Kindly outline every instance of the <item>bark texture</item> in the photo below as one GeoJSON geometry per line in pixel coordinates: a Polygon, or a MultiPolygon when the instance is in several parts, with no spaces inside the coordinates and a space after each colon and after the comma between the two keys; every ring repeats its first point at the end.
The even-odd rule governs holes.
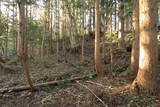
{"type": "Polygon", "coordinates": [[[120,2],[119,6],[120,4],[119,9],[119,31],[118,36],[120,40],[119,48],[120,47],[121,48],[125,48],[125,40],[124,27],[124,23],[125,25],[124,20],[124,0],[120,0],[119,2],[120,2]]]}
{"type": "Polygon", "coordinates": [[[97,71],[98,75],[101,75],[102,74],[101,69],[101,63],[100,48],[100,14],[99,7],[100,9],[99,4],[100,6],[100,0],[95,0],[95,65],[96,73],[97,71]]]}
{"type": "Polygon", "coordinates": [[[132,23],[133,26],[134,40],[133,39],[132,49],[131,64],[131,70],[134,71],[138,72],[139,62],[139,2],[140,1],[136,0],[134,2],[133,17],[132,19],[133,23],[132,21],[133,25],[132,23]]]}
{"type": "Polygon", "coordinates": [[[137,76],[136,81],[137,84],[140,89],[141,90],[149,92],[154,93],[158,91],[158,87],[157,80],[159,79],[157,79],[159,72],[157,69],[158,55],[157,52],[157,31],[156,27],[157,23],[157,11],[156,0],[139,0],[139,5],[140,13],[139,17],[140,25],[140,49],[139,64],[139,68],[137,76]]]}
{"type": "Polygon", "coordinates": [[[19,9],[19,34],[20,44],[19,44],[21,48],[20,49],[20,54],[22,62],[24,72],[28,83],[33,90],[33,87],[29,72],[29,69],[27,61],[28,61],[28,49],[27,45],[26,30],[26,25],[25,10],[25,2],[24,0],[21,0],[17,1],[19,9]]]}

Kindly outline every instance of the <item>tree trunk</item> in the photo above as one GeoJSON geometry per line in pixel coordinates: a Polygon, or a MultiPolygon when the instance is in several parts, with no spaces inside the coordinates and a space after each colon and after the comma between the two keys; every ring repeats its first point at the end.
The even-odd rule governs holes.
{"type": "Polygon", "coordinates": [[[121,0],[120,0],[119,13],[119,32],[118,36],[120,40],[119,48],[120,46],[120,48],[124,48],[125,47],[124,44],[125,46],[124,42],[125,44],[124,36],[124,6],[123,2],[125,1],[121,0]]]}
{"type": "MultiPolygon", "coordinates": [[[[16,26],[17,29],[16,30],[18,34],[18,36],[16,36],[15,41],[15,43],[16,55],[18,55],[18,39],[19,35],[18,28],[19,30],[18,25],[17,23],[16,26]]],[[[18,12],[18,6],[16,4],[15,8],[16,8],[15,12],[16,11],[15,13],[17,14],[18,12]]],[[[18,18],[18,14],[17,16],[16,14],[16,19],[15,20],[19,19],[18,18]]]]}
{"type": "Polygon", "coordinates": [[[64,58],[65,62],[67,62],[67,58],[66,49],[67,45],[66,47],[67,43],[66,42],[67,38],[67,34],[69,33],[64,33],[66,32],[67,32],[67,14],[65,9],[64,12],[64,32],[63,31],[64,39],[63,37],[64,41],[63,43],[64,45],[63,51],[64,53],[64,58]]]}
{"type": "Polygon", "coordinates": [[[115,32],[117,29],[117,0],[113,1],[115,2],[114,7],[115,9],[114,14],[115,12],[115,17],[114,22],[115,20],[114,27],[115,32]]]}
{"type": "Polygon", "coordinates": [[[51,55],[53,52],[53,38],[52,40],[53,36],[53,1],[51,1],[51,8],[50,13],[51,11],[50,15],[51,13],[50,20],[50,24],[51,22],[50,29],[51,32],[50,37],[50,41],[49,45],[50,49],[49,47],[50,53],[51,55]]]}
{"type": "MultiPolygon", "coordinates": [[[[93,9],[93,31],[95,31],[95,9],[93,9]]],[[[93,0],[93,1],[95,5],[95,0],[93,0]]],[[[94,6],[94,8],[95,8],[95,7],[94,6]]]]}
{"type": "Polygon", "coordinates": [[[59,47],[60,42],[59,44],[60,34],[59,24],[60,26],[59,21],[60,23],[59,16],[60,16],[59,9],[59,1],[57,1],[56,4],[56,31],[57,29],[56,34],[57,46],[56,50],[57,48],[57,53],[56,51],[57,57],[57,62],[59,62],[59,49],[60,45],[59,47]]]}
{"type": "MultiPolygon", "coordinates": [[[[8,51],[8,43],[9,31],[9,23],[7,23],[7,36],[5,38],[5,45],[4,56],[7,57],[8,51]]],[[[7,12],[7,20],[9,20],[9,3],[8,1],[7,12]]]]}
{"type": "Polygon", "coordinates": [[[100,4],[100,0],[95,0],[95,68],[98,75],[102,75],[103,72],[101,70],[101,61],[100,46],[100,10],[99,12],[100,6],[99,8],[100,4]]]}
{"type": "Polygon", "coordinates": [[[137,0],[135,0],[134,3],[133,17],[132,22],[133,20],[132,24],[133,22],[133,28],[134,38],[132,46],[132,50],[131,63],[131,70],[134,71],[138,72],[139,62],[139,1],[137,0]]]}
{"type": "Polygon", "coordinates": [[[12,32],[14,37],[13,40],[13,47],[12,47],[14,51],[14,55],[16,52],[16,40],[15,29],[13,29],[16,25],[14,24],[16,24],[15,21],[15,2],[13,0],[12,7],[13,10],[12,13],[13,11],[12,15],[13,13],[12,17],[12,32]]]}
{"type": "Polygon", "coordinates": [[[110,12],[109,17],[110,17],[109,24],[109,33],[111,38],[110,39],[110,61],[111,67],[111,71],[113,71],[114,64],[114,60],[113,56],[114,58],[113,51],[113,44],[112,40],[113,42],[112,37],[112,12],[110,12]]]}
{"type": "Polygon", "coordinates": [[[157,27],[156,29],[157,21],[157,15],[156,0],[139,0],[139,4],[140,14],[139,18],[140,26],[140,49],[139,64],[139,68],[136,80],[136,83],[139,88],[141,91],[144,90],[148,92],[153,93],[158,92],[158,85],[159,85],[157,81],[158,75],[159,75],[159,71],[157,69],[158,56],[157,53],[157,27]]]}
{"type": "Polygon", "coordinates": [[[23,0],[19,1],[18,0],[19,12],[19,38],[21,42],[20,43],[22,44],[19,44],[21,47],[20,55],[22,59],[22,63],[24,72],[27,80],[31,88],[32,89],[33,89],[33,85],[29,74],[29,70],[27,61],[28,59],[27,43],[27,39],[25,33],[26,35],[26,27],[25,12],[25,1],[23,0]]]}

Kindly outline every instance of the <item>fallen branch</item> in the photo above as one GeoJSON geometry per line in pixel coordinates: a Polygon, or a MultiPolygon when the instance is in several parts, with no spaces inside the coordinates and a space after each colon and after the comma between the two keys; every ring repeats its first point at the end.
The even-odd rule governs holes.
{"type": "Polygon", "coordinates": [[[102,84],[90,81],[87,81],[87,83],[89,83],[100,86],[104,88],[108,88],[103,85],[102,84]]]}
{"type": "MultiPolygon", "coordinates": [[[[47,82],[45,83],[35,84],[34,87],[35,90],[40,87],[42,87],[48,85],[56,85],[61,82],[70,81],[71,82],[82,79],[92,76],[96,76],[97,75],[95,72],[94,74],[90,74],[85,76],[72,78],[70,79],[55,81],[47,82]]],[[[26,86],[17,87],[9,88],[4,88],[0,89],[0,91],[1,93],[14,92],[22,91],[31,89],[32,88],[28,85],[26,86]]]]}
{"type": "Polygon", "coordinates": [[[104,107],[108,107],[109,106],[105,104],[103,100],[102,102],[102,98],[101,100],[91,89],[84,85],[78,82],[77,81],[78,84],[87,89],[100,101],[104,106],[104,107]]]}

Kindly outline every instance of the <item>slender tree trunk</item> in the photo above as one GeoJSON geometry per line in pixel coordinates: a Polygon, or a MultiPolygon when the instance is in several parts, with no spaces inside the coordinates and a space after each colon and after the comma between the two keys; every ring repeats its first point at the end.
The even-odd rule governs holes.
{"type": "MultiPolygon", "coordinates": [[[[30,40],[28,44],[29,46],[28,45],[29,52],[27,53],[31,54],[28,56],[34,57],[35,56],[35,52],[33,47],[34,47],[32,40],[31,42],[30,40]]],[[[28,16],[30,23],[32,20],[32,5],[30,5],[29,12],[29,18],[28,16]]],[[[28,33],[30,36],[31,38],[31,30],[30,28],[28,33]]]]}
{"type": "MultiPolygon", "coordinates": [[[[131,20],[130,22],[131,18],[130,16],[127,16],[125,20],[125,31],[130,31],[131,29],[131,20]]],[[[138,5],[137,3],[136,5],[138,5]]],[[[134,7],[133,9],[135,9],[134,7]]]]}
{"type": "Polygon", "coordinates": [[[115,0],[115,4],[113,5],[115,5],[115,9],[114,14],[115,12],[115,17],[114,22],[115,20],[114,29],[115,30],[117,30],[117,0],[115,0]]]}
{"type": "MultiPolygon", "coordinates": [[[[18,24],[16,24],[16,29],[17,27],[16,31],[17,29],[18,37],[17,35],[15,39],[16,51],[16,55],[18,55],[18,39],[19,35],[18,28],[18,24]]],[[[16,4],[15,8],[16,6],[16,14],[18,13],[18,6],[16,4]]],[[[18,19],[18,15],[16,15],[16,19],[17,20],[18,19]]]]}
{"type": "Polygon", "coordinates": [[[59,1],[55,2],[57,3],[56,6],[56,21],[57,19],[56,26],[57,32],[56,36],[57,42],[57,62],[59,62],[59,47],[61,46],[59,46],[60,32],[59,26],[60,24],[59,25],[60,20],[59,18],[60,14],[59,11],[59,1]]]}
{"type": "MultiPolygon", "coordinates": [[[[17,43],[17,54],[18,56],[22,55],[22,42],[21,31],[20,30],[22,29],[19,28],[18,32],[17,43]]],[[[21,6],[21,1],[18,1],[19,15],[19,19],[21,19],[21,16],[22,18],[21,13],[23,15],[25,13],[22,13],[26,10],[22,10],[20,9],[24,7],[25,6],[21,6]]],[[[21,24],[21,20],[20,21],[19,24],[21,24]]],[[[18,26],[20,27],[20,25],[18,26]]]]}
{"type": "Polygon", "coordinates": [[[112,12],[110,12],[110,19],[109,23],[110,21],[109,26],[109,34],[111,35],[110,42],[110,61],[111,67],[111,71],[113,71],[114,64],[113,53],[113,49],[112,36],[112,12]]]}
{"type": "Polygon", "coordinates": [[[44,49],[44,53],[45,51],[48,57],[50,53],[50,33],[49,35],[50,27],[50,0],[46,0],[45,3],[45,32],[46,40],[45,44],[46,48],[45,46],[46,49],[44,49]]]}
{"type": "Polygon", "coordinates": [[[51,29],[50,30],[51,26],[50,28],[51,22],[51,0],[47,0],[47,43],[48,41],[47,46],[47,54],[48,52],[47,56],[49,56],[51,53],[51,33],[50,35],[51,29]]]}
{"type": "Polygon", "coordinates": [[[119,32],[118,36],[120,39],[120,45],[119,43],[120,48],[124,48],[125,46],[124,33],[124,3],[123,5],[124,0],[120,0],[119,13],[119,32]]]}
{"type": "MultiPolygon", "coordinates": [[[[95,8],[94,6],[93,13],[93,31],[95,31],[95,8]]],[[[95,0],[93,0],[94,5],[95,4],[95,0]]]]}
{"type": "Polygon", "coordinates": [[[43,34],[41,45],[41,53],[40,51],[41,55],[41,60],[43,60],[44,54],[44,46],[45,36],[43,34]]]}
{"type": "Polygon", "coordinates": [[[99,75],[103,75],[103,73],[101,67],[101,61],[100,46],[100,10],[99,12],[100,6],[100,0],[95,0],[95,67],[96,71],[98,74],[99,75]]]}
{"type": "Polygon", "coordinates": [[[25,33],[26,35],[26,26],[25,11],[25,1],[23,0],[19,1],[18,0],[19,12],[19,35],[20,33],[19,37],[21,38],[19,38],[21,42],[20,41],[21,45],[20,43],[21,47],[21,53],[20,55],[22,59],[22,63],[24,72],[27,80],[31,88],[32,89],[33,89],[33,85],[30,77],[28,65],[28,55],[27,51],[28,53],[27,49],[28,51],[27,46],[27,39],[25,33]]]}
{"type": "Polygon", "coordinates": [[[53,36],[53,1],[51,1],[51,11],[50,9],[51,14],[50,12],[51,16],[50,15],[51,19],[50,17],[50,23],[51,23],[50,27],[51,31],[50,29],[51,32],[50,39],[50,46],[49,44],[50,48],[50,54],[54,53],[53,52],[53,38],[52,40],[53,36]]]}
{"type": "Polygon", "coordinates": [[[156,0],[139,0],[139,4],[140,14],[139,18],[140,26],[140,49],[139,64],[139,68],[136,80],[136,83],[140,90],[144,90],[153,93],[155,93],[159,91],[159,83],[157,82],[159,75],[159,70],[157,70],[158,55],[157,48],[157,11],[157,7],[156,0]]]}
{"type": "MultiPolygon", "coordinates": [[[[9,31],[9,21],[7,24],[7,35],[5,39],[5,47],[4,56],[7,57],[8,51],[8,43],[9,31]]],[[[9,3],[8,1],[7,12],[7,20],[9,20],[9,3]]]]}
{"type": "Polygon", "coordinates": [[[89,10],[89,32],[93,31],[92,30],[91,28],[92,22],[91,24],[92,18],[91,20],[92,16],[92,12],[90,8],[89,10]]]}
{"type": "Polygon", "coordinates": [[[85,13],[82,13],[83,18],[82,16],[83,19],[82,20],[81,30],[82,38],[82,53],[81,58],[82,56],[82,61],[84,61],[84,41],[85,31],[84,26],[86,19],[85,13]]]}
{"type": "MultiPolygon", "coordinates": [[[[66,63],[67,61],[66,49],[67,45],[66,47],[66,42],[67,38],[66,40],[67,36],[68,33],[65,33],[63,34],[64,36],[63,40],[64,39],[63,45],[64,43],[63,53],[64,51],[64,59],[66,63]]],[[[64,32],[67,32],[67,17],[66,10],[64,10],[64,14],[65,12],[64,17],[64,32]]]]}
{"type": "Polygon", "coordinates": [[[1,6],[2,8],[1,4],[1,0],[0,3],[0,19],[1,17],[1,13],[2,15],[1,6]]]}
{"type": "Polygon", "coordinates": [[[13,17],[12,23],[12,32],[14,37],[13,40],[13,45],[14,53],[15,55],[16,49],[16,39],[15,30],[13,28],[14,28],[16,23],[15,22],[15,2],[13,0],[12,6],[13,10],[13,14],[12,19],[13,17]]]}
{"type": "Polygon", "coordinates": [[[133,18],[132,19],[133,23],[132,21],[133,25],[132,23],[133,26],[134,40],[133,39],[132,49],[131,64],[131,70],[136,71],[134,72],[138,72],[139,64],[139,1],[137,0],[135,0],[134,3],[133,18]]]}
{"type": "MultiPolygon", "coordinates": [[[[0,42],[0,48],[1,52],[0,50],[0,56],[2,56],[3,55],[2,50],[3,52],[2,46],[2,42],[0,42]]],[[[1,18],[1,13],[2,15],[1,10],[1,0],[0,3],[0,20],[1,18]]],[[[0,70],[2,70],[2,66],[0,64],[0,70]]]]}

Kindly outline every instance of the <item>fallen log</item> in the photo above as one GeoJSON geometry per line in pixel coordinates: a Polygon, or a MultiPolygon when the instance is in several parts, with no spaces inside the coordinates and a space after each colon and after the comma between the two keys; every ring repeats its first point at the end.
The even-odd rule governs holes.
{"type": "MultiPolygon", "coordinates": [[[[77,80],[84,79],[91,76],[97,76],[97,75],[95,72],[94,74],[90,74],[85,76],[77,77],[69,79],[64,80],[52,81],[44,83],[36,84],[34,86],[35,91],[36,89],[47,85],[58,85],[58,83],[68,81],[72,82],[77,80]]],[[[0,93],[15,92],[27,90],[31,89],[32,88],[28,85],[26,86],[15,87],[9,88],[4,88],[0,89],[0,93]]]]}

